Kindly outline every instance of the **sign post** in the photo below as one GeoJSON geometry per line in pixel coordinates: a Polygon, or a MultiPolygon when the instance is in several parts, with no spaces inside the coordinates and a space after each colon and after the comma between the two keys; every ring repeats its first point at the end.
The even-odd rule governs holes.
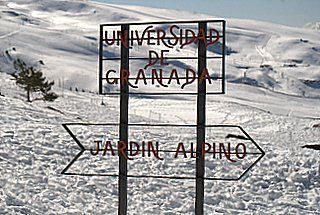
{"type": "MultiPolygon", "coordinates": [[[[198,79],[198,84],[197,107],[197,149],[196,170],[196,189],[195,212],[196,215],[203,215],[204,191],[204,177],[205,167],[204,160],[201,155],[202,149],[202,144],[205,143],[206,106],[206,83],[198,79]]],[[[204,41],[199,41],[198,46],[198,77],[200,77],[202,72],[206,67],[207,61],[206,55],[207,51],[204,41]]],[[[199,30],[203,29],[205,33],[207,30],[207,22],[199,22],[199,30]]]]}
{"type": "MultiPolygon", "coordinates": [[[[128,116],[129,88],[127,82],[120,82],[121,93],[120,98],[120,125],[119,129],[120,133],[119,136],[119,140],[128,143],[128,116]]],[[[118,210],[119,215],[127,215],[127,160],[122,153],[119,157],[119,180],[118,184],[119,190],[118,188],[119,196],[118,210]]],[[[121,71],[129,71],[129,48],[121,44],[121,71]]],[[[124,32],[129,32],[129,25],[121,25],[121,29],[122,35],[125,35],[124,32]]],[[[126,33],[126,40],[128,41],[129,37],[126,33]]],[[[127,149],[126,152],[127,155],[127,149]]]]}
{"type": "MultiPolygon", "coordinates": [[[[118,215],[127,215],[127,178],[132,177],[139,178],[180,179],[195,180],[195,215],[204,215],[204,180],[217,180],[234,181],[239,180],[266,154],[258,145],[239,125],[206,125],[206,100],[208,95],[225,94],[225,20],[203,20],[199,21],[178,21],[135,23],[105,24],[100,25],[99,58],[99,94],[106,95],[117,95],[120,99],[120,110],[119,123],[92,124],[80,123],[68,123],[63,126],[80,148],[80,151],[61,173],[67,175],[92,176],[103,176],[118,177],[118,215]],[[161,159],[158,152],[167,153],[175,153],[174,159],[182,152],[185,159],[190,152],[191,158],[195,158],[195,175],[191,176],[171,175],[149,175],[129,174],[127,169],[129,156],[128,151],[130,151],[130,156],[139,154],[139,147],[135,147],[137,153],[132,153],[132,142],[129,137],[128,127],[136,127],[145,128],[149,127],[182,128],[196,128],[196,147],[194,156],[192,143],[190,150],[185,151],[183,143],[179,143],[176,150],[168,149],[160,150],[157,142],[156,151],[151,143],[147,143],[149,157],[152,152],[156,158],[161,159]],[[133,124],[128,122],[129,98],[133,94],[144,95],[193,95],[197,97],[196,125],[172,124],[133,124]],[[73,125],[89,127],[94,126],[119,126],[119,139],[116,152],[119,158],[119,169],[117,174],[74,173],[68,171],[78,158],[90,151],[91,155],[98,156],[102,150],[104,157],[108,150],[115,155],[111,141],[106,141],[104,149],[99,148],[103,140],[90,140],[96,144],[96,151],[84,146],[71,129],[73,125]],[[224,157],[227,162],[235,163],[244,161],[248,155],[259,156],[243,173],[243,168],[239,169],[240,177],[227,177],[223,175],[216,177],[208,175],[205,170],[205,154],[210,155],[210,159],[220,160],[224,157]],[[179,51],[170,56],[170,51],[182,49],[189,46],[197,49],[197,56],[183,56],[177,55],[185,52],[179,51]],[[209,60],[221,60],[220,75],[208,70],[210,65],[209,60]],[[104,46],[119,47],[120,56],[105,56],[104,46]],[[168,72],[169,64],[176,65],[178,60],[187,60],[185,71],[179,71],[175,68],[168,72]],[[134,50],[135,45],[152,47],[147,56],[130,56],[142,52],[134,50]],[[120,62],[118,73],[115,68],[107,68],[106,63],[111,61],[120,62]],[[130,62],[142,61],[145,66],[134,70],[130,62]],[[153,91],[143,90],[136,90],[141,86],[145,88],[148,83],[154,86],[153,91]],[[228,139],[242,140],[242,142],[222,143],[228,139]],[[188,62],[196,62],[198,67],[189,66],[188,62]],[[220,25],[220,29],[215,29],[211,25],[220,25]],[[207,129],[214,129],[208,137],[207,129]],[[221,141],[208,143],[209,139],[221,141]],[[209,46],[216,46],[210,51],[208,55],[209,46]],[[156,46],[161,46],[162,50],[155,50],[156,46]],[[212,90],[213,85],[219,89],[212,90]],[[192,27],[184,27],[189,24],[192,27]],[[112,88],[105,87],[112,85],[112,88]],[[221,48],[217,52],[216,48],[221,48]],[[181,77],[184,72],[185,76],[181,77]],[[174,81],[175,85],[171,85],[174,81]]],[[[142,142],[142,151],[146,142],[142,142]]],[[[179,67],[184,64],[178,62],[179,67]]],[[[140,145],[134,141],[135,146],[140,145]]]]}

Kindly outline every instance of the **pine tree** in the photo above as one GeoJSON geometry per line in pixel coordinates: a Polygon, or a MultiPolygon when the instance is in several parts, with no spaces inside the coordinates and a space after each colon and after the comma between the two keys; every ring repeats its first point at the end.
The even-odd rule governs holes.
{"type": "Polygon", "coordinates": [[[14,65],[15,73],[11,75],[13,76],[15,80],[17,85],[23,88],[27,93],[27,100],[28,102],[32,102],[31,98],[31,94],[34,93],[38,92],[42,94],[42,97],[33,99],[34,102],[36,100],[53,101],[58,98],[58,95],[52,92],[50,92],[52,87],[54,84],[54,82],[48,82],[44,76],[43,78],[43,73],[41,72],[42,71],[31,66],[30,67],[26,65],[26,63],[19,59],[14,61],[14,65]]]}

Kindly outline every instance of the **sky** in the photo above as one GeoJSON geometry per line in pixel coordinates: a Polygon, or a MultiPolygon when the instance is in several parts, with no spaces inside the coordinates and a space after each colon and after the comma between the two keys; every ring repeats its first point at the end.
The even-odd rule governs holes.
{"type": "Polygon", "coordinates": [[[288,25],[290,26],[301,27],[309,22],[320,22],[320,0],[93,0],[96,1],[115,4],[123,4],[136,5],[160,8],[165,8],[178,9],[195,12],[203,13],[224,18],[236,18],[253,19],[288,25]]]}

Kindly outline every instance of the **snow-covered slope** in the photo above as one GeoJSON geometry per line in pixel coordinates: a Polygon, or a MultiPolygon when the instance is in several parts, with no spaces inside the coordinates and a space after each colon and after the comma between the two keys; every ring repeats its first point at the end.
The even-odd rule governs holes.
{"type": "MultiPolygon", "coordinates": [[[[7,72],[12,71],[12,63],[14,59],[21,58],[33,65],[39,66],[45,73],[48,78],[53,80],[62,87],[67,89],[71,86],[92,91],[97,91],[98,31],[98,25],[102,23],[113,22],[162,20],[177,19],[191,19],[214,18],[206,15],[180,11],[148,8],[135,6],[123,6],[82,1],[50,1],[31,0],[27,1],[0,1],[0,20],[0,42],[1,51],[0,60],[0,70],[7,72]]],[[[244,94],[252,88],[247,85],[268,89],[255,90],[273,93],[269,91],[313,98],[319,98],[320,92],[319,82],[320,76],[320,44],[318,31],[301,28],[296,28],[251,20],[227,19],[227,46],[231,51],[227,58],[226,70],[228,81],[228,87],[227,100],[231,96],[237,98],[239,94],[244,94]],[[238,93],[239,88],[244,89],[244,93],[238,93]]],[[[266,102],[264,98],[256,95],[256,105],[266,102]]],[[[318,116],[319,109],[309,112],[307,116],[318,116]]],[[[293,97],[289,98],[294,102],[299,102],[293,97]]],[[[272,106],[282,106],[278,103],[272,106]]],[[[247,95],[243,97],[250,99],[247,95]]]]}
{"type": "MultiPolygon", "coordinates": [[[[70,86],[93,91],[97,90],[98,28],[99,23],[114,22],[213,18],[206,15],[180,11],[95,3],[87,1],[38,0],[14,1],[0,1],[0,71],[11,73],[14,59],[21,58],[30,64],[40,67],[48,78],[56,81],[55,91],[61,96],[53,103],[35,102],[30,104],[25,101],[24,92],[16,86],[7,74],[0,73],[0,90],[5,97],[0,96],[0,168],[0,214],[117,214],[117,179],[110,177],[88,177],[64,176],[59,173],[79,151],[76,145],[60,124],[70,122],[88,122],[95,123],[118,122],[119,114],[119,100],[115,97],[102,97],[93,93],[68,91],[70,86]],[[101,105],[102,98],[106,105],[101,105]]],[[[312,126],[319,124],[320,112],[319,86],[320,74],[320,44],[318,31],[249,20],[227,19],[227,46],[232,51],[227,57],[227,94],[207,97],[207,124],[233,124],[242,126],[266,152],[266,156],[239,182],[205,182],[205,214],[320,214],[320,179],[318,171],[319,157],[317,153],[299,148],[304,144],[319,144],[320,129],[312,126]]],[[[129,179],[129,191],[128,200],[129,214],[193,214],[195,184],[193,180],[129,179]]],[[[157,123],[195,124],[195,97],[148,98],[132,97],[130,101],[130,123],[150,122],[157,123]]],[[[138,159],[129,162],[129,171],[137,173],[152,165],[150,171],[180,173],[179,163],[160,164],[150,160],[145,165],[138,159]]],[[[93,168],[107,170],[118,165],[117,159],[103,160],[103,167],[91,162],[76,164],[79,171],[93,168]]],[[[161,131],[161,140],[171,142],[170,134],[190,134],[179,128],[161,131]]],[[[159,137],[159,130],[149,130],[129,133],[139,140],[148,136],[159,137]]],[[[80,130],[76,137],[92,136],[92,131],[80,130]]],[[[205,172],[214,173],[218,165],[207,164],[205,172]]],[[[192,171],[194,165],[189,161],[183,164],[192,171]]],[[[226,167],[226,173],[235,174],[235,169],[226,167]]]]}
{"type": "MultiPolygon", "coordinates": [[[[179,19],[192,19],[213,18],[206,15],[172,10],[156,9],[134,6],[122,6],[107,4],[101,4],[84,1],[42,1],[0,1],[0,8],[1,21],[0,39],[1,51],[0,66],[3,71],[10,71],[12,66],[12,59],[19,57],[23,58],[36,65],[40,59],[45,63],[43,70],[53,79],[59,79],[64,78],[65,87],[77,85],[81,88],[96,90],[98,24],[112,22],[141,21],[179,19]]],[[[227,65],[227,73],[230,82],[243,82],[244,72],[246,72],[246,77],[257,81],[258,86],[280,92],[311,97],[317,97],[320,91],[318,85],[310,85],[308,81],[314,81],[319,80],[320,52],[319,31],[302,28],[296,28],[251,20],[227,19],[227,45],[233,52],[228,56],[227,65]]],[[[249,84],[254,82],[245,82],[249,84]]]]}
{"type": "MultiPolygon", "coordinates": [[[[0,111],[2,128],[0,132],[0,214],[117,214],[117,179],[113,177],[96,177],[66,176],[59,174],[79,151],[77,145],[62,127],[61,123],[80,122],[103,123],[116,123],[119,117],[119,106],[118,99],[114,97],[104,97],[105,105],[101,105],[102,97],[91,93],[73,92],[55,89],[61,96],[53,103],[44,103],[39,101],[32,103],[25,102],[24,92],[16,87],[8,75],[0,74],[1,86],[6,97],[0,97],[0,111]]],[[[307,150],[301,150],[301,146],[307,144],[317,144],[319,140],[319,128],[312,128],[319,120],[282,116],[230,101],[209,102],[207,106],[208,124],[232,124],[242,126],[266,152],[266,156],[238,182],[205,181],[205,214],[266,214],[320,214],[320,177],[318,172],[319,158],[317,153],[307,150]]],[[[128,214],[194,214],[194,200],[195,184],[194,180],[134,179],[129,178],[128,214]]],[[[195,100],[149,99],[131,98],[129,117],[131,123],[158,123],[195,124],[195,100]]],[[[137,174],[154,172],[161,175],[167,172],[177,174],[184,170],[190,171],[189,176],[194,176],[194,160],[190,159],[181,161],[160,164],[153,159],[147,159],[143,163],[140,158],[129,162],[129,174],[137,174]]],[[[108,157],[96,163],[88,154],[74,164],[70,172],[98,173],[117,174],[118,160],[108,157]]],[[[169,131],[143,128],[144,132],[131,129],[129,135],[137,140],[148,137],[158,138],[162,141],[173,142],[170,135],[174,134],[180,141],[195,132],[189,129],[171,128],[169,131]]],[[[83,127],[74,131],[83,144],[95,133],[83,127]]],[[[214,170],[220,166],[216,163],[206,162],[206,174],[220,174],[214,170]]],[[[237,177],[237,165],[229,163],[224,172],[228,175],[237,177]]],[[[110,135],[110,127],[105,135],[110,135]]],[[[241,164],[240,168],[247,168],[241,164]]]]}

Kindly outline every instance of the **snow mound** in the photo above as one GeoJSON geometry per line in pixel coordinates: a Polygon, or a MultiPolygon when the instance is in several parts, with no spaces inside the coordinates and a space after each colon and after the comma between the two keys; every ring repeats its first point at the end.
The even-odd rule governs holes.
{"type": "Polygon", "coordinates": [[[305,24],[305,26],[303,27],[307,28],[319,31],[320,29],[320,22],[315,22],[313,23],[309,23],[305,24]]]}

